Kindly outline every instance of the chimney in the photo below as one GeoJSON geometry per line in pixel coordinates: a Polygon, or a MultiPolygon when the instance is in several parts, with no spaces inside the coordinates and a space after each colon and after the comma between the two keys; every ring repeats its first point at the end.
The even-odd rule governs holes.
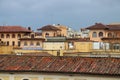
{"type": "Polygon", "coordinates": [[[28,27],[28,30],[31,30],[31,27],[28,27]]]}

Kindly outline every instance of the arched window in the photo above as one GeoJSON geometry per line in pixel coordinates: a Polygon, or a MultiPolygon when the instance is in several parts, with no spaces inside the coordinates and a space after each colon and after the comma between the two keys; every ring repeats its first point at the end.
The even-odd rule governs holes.
{"type": "Polygon", "coordinates": [[[97,37],[97,33],[95,32],[93,32],[92,37],[97,37]]]}
{"type": "Polygon", "coordinates": [[[7,41],[7,46],[9,46],[9,41],[7,41]]]}
{"type": "Polygon", "coordinates": [[[18,46],[22,45],[21,44],[19,40],[18,42],[18,46]]]}
{"type": "Polygon", "coordinates": [[[33,46],[35,44],[32,42],[30,42],[30,46],[33,46]]]}
{"type": "Polygon", "coordinates": [[[21,34],[18,34],[18,38],[21,38],[21,34]]]}
{"type": "Polygon", "coordinates": [[[15,46],[15,41],[12,41],[12,46],[15,46]]]}
{"type": "Polygon", "coordinates": [[[12,38],[15,38],[15,34],[12,34],[12,38]]]}
{"type": "Polygon", "coordinates": [[[28,45],[27,42],[24,42],[24,46],[27,46],[28,45]]]}
{"type": "Polygon", "coordinates": [[[99,37],[103,37],[103,32],[99,32],[99,37]]]}
{"type": "Polygon", "coordinates": [[[108,33],[108,37],[112,37],[112,33],[108,33]]]}
{"type": "Polygon", "coordinates": [[[32,33],[31,38],[34,38],[34,34],[33,35],[32,33]]]}
{"type": "Polygon", "coordinates": [[[4,34],[1,34],[1,38],[4,38],[4,34]]]}
{"type": "Polygon", "coordinates": [[[8,34],[7,33],[6,38],[10,38],[10,35],[8,34]]]}
{"type": "Polygon", "coordinates": [[[49,36],[49,33],[46,33],[45,36],[49,36]]]}
{"type": "Polygon", "coordinates": [[[38,42],[37,41],[36,46],[40,46],[40,43],[38,42]]]}

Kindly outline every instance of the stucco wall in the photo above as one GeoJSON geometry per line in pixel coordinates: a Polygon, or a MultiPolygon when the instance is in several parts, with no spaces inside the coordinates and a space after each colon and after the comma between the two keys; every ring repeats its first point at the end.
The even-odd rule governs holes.
{"type": "Polygon", "coordinates": [[[13,49],[13,47],[11,46],[0,46],[0,54],[8,53],[12,53],[13,49]]]}
{"type": "Polygon", "coordinates": [[[43,49],[48,50],[59,50],[63,49],[64,51],[65,47],[65,43],[63,42],[44,42],[43,45],[43,49]]]}
{"type": "Polygon", "coordinates": [[[12,46],[12,42],[14,41],[15,42],[15,46],[18,46],[18,41],[20,41],[18,35],[19,34],[20,34],[22,38],[24,34],[25,33],[0,33],[0,35],[3,34],[4,34],[4,38],[1,38],[2,41],[5,42],[9,41],[9,45],[12,46]],[[6,38],[6,35],[9,34],[11,36],[8,38],[6,38]],[[12,34],[15,34],[15,38],[12,38],[12,34]]]}
{"type": "Polygon", "coordinates": [[[38,74],[34,73],[33,74],[31,73],[16,73],[12,74],[8,73],[0,73],[0,79],[5,80],[21,80],[25,79],[34,80],[120,80],[120,77],[112,76],[106,76],[92,75],[79,75],[81,74],[77,75],[61,74],[42,74],[36,73],[38,74]]]}
{"type": "Polygon", "coordinates": [[[75,47],[78,52],[91,52],[92,50],[92,42],[75,42],[75,47]]]}

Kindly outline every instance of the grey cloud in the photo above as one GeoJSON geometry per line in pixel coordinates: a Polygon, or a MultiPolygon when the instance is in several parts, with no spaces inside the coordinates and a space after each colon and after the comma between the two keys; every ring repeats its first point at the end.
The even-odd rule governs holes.
{"type": "Polygon", "coordinates": [[[79,26],[84,26],[92,24],[95,22],[102,22],[102,21],[106,23],[114,21],[120,21],[120,16],[119,18],[120,10],[120,0],[0,0],[0,18],[1,16],[0,23],[1,23],[5,21],[10,24],[14,24],[29,25],[35,26],[55,23],[60,23],[66,25],[72,25],[73,27],[75,26],[78,30],[79,26]]]}

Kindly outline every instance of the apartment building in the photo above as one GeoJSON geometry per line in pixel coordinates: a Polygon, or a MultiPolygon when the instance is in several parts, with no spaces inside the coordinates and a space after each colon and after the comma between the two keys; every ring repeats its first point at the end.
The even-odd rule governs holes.
{"type": "Polygon", "coordinates": [[[59,24],[57,25],[47,25],[37,29],[38,31],[41,30],[42,32],[42,36],[45,37],[58,37],[56,36],[60,37],[63,36],[61,37],[66,36],[67,36],[67,27],[63,26],[59,24]]]}
{"type": "MultiPolygon", "coordinates": [[[[100,23],[95,23],[95,24],[91,26],[86,28],[86,29],[90,30],[89,34],[90,40],[100,42],[104,42],[102,43],[108,44],[103,47],[106,47],[106,46],[109,47],[110,50],[120,50],[120,25],[118,24],[111,24],[107,25],[100,23]]],[[[107,48],[103,48],[105,49],[107,48]]]]}
{"type": "Polygon", "coordinates": [[[20,47],[21,45],[20,40],[19,39],[23,37],[23,36],[32,32],[32,31],[28,29],[21,26],[0,26],[0,37],[1,41],[5,42],[7,46],[9,46],[20,47]]]}

